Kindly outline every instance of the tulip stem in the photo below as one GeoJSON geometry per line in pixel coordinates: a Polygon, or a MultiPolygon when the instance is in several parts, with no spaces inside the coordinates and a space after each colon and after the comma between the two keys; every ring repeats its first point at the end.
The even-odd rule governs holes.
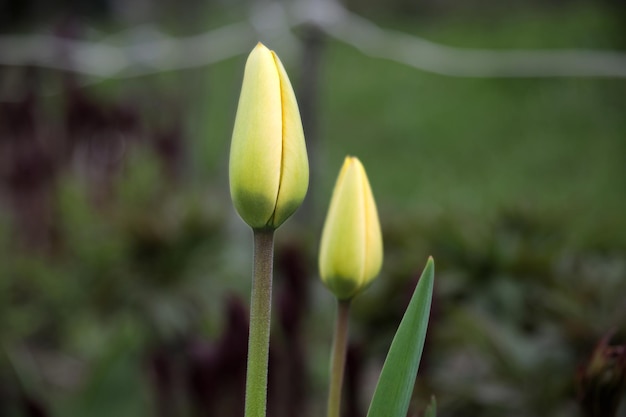
{"type": "Polygon", "coordinates": [[[335,323],[335,330],[334,330],[332,351],[330,375],[330,381],[327,417],[339,417],[341,410],[341,398],[346,357],[347,347],[350,300],[338,300],[337,307],[337,317],[335,323]]]}
{"type": "Polygon", "coordinates": [[[254,229],[254,256],[253,279],[251,298],[246,386],[245,409],[245,417],[265,417],[266,413],[267,384],[269,349],[271,310],[273,253],[274,239],[274,230],[258,230],[254,229]]]}

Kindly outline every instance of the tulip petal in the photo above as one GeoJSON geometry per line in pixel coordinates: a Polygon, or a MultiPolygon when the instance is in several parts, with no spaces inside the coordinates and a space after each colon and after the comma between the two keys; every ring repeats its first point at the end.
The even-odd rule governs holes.
{"type": "Polygon", "coordinates": [[[285,221],[299,207],[307,192],[309,176],[308,161],[303,129],[295,94],[286,72],[278,56],[272,51],[280,82],[282,113],[282,154],[280,182],[274,215],[270,221],[273,227],[277,227],[285,221]]]}
{"type": "Polygon", "coordinates": [[[282,105],[280,81],[273,55],[269,49],[259,43],[251,53],[246,63],[242,88],[238,106],[232,140],[229,167],[231,195],[236,209],[245,222],[254,228],[266,226],[274,211],[279,189],[283,141],[282,126],[282,105]]]}
{"type": "Polygon", "coordinates": [[[366,287],[378,274],[382,266],[383,256],[382,234],[376,205],[370,185],[366,174],[361,162],[357,159],[356,161],[363,176],[361,176],[364,200],[363,204],[365,211],[365,247],[363,281],[361,286],[366,287]]]}

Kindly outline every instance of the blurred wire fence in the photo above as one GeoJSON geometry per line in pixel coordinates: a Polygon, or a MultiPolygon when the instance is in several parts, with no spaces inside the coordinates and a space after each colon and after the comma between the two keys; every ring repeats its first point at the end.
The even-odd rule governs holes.
{"type": "Polygon", "coordinates": [[[391,60],[421,70],[443,75],[466,77],[626,77],[626,54],[617,51],[576,49],[558,50],[499,50],[455,48],[430,41],[418,36],[382,28],[371,21],[351,12],[335,0],[300,0],[285,4],[278,2],[265,2],[252,6],[247,20],[218,28],[199,35],[173,38],[152,25],[139,26],[96,41],[77,40],[59,36],[35,35],[7,35],[0,37],[0,65],[31,65],[80,73],[92,77],[86,84],[109,78],[126,78],[168,71],[207,66],[246,52],[251,44],[260,38],[269,40],[286,39],[294,47],[293,28],[303,26],[314,27],[329,36],[354,47],[368,56],[391,60]]]}

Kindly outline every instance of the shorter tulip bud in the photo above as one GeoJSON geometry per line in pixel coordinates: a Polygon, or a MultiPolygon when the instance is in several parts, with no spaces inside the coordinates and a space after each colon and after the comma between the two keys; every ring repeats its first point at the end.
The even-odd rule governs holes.
{"type": "Polygon", "coordinates": [[[348,156],[345,160],[334,188],[321,239],[319,259],[319,267],[322,280],[329,289],[341,300],[350,299],[369,285],[381,269],[383,257],[382,235],[376,206],[366,173],[360,161],[355,157],[348,156]]]}
{"type": "Polygon", "coordinates": [[[229,167],[230,189],[235,208],[244,221],[254,229],[274,229],[281,225],[301,204],[306,194],[309,174],[306,148],[301,120],[294,92],[284,68],[275,53],[259,43],[250,54],[247,60],[232,138],[229,167]]]}

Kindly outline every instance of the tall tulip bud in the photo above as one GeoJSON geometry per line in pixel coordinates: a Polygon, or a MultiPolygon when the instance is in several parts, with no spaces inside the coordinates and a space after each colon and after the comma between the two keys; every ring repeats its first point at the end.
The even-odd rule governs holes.
{"type": "Polygon", "coordinates": [[[382,265],[383,255],[382,236],[376,206],[366,173],[360,161],[355,157],[348,156],[345,160],[336,183],[323,229],[320,247],[319,262],[320,275],[326,286],[341,300],[349,299],[366,287],[378,274],[382,265]]]}
{"type": "Polygon", "coordinates": [[[301,204],[306,194],[309,174],[306,148],[300,115],[294,92],[282,63],[274,52],[259,43],[250,54],[247,60],[232,138],[229,169],[231,195],[236,209],[244,221],[254,229],[274,229],[281,225],[301,204]]]}

